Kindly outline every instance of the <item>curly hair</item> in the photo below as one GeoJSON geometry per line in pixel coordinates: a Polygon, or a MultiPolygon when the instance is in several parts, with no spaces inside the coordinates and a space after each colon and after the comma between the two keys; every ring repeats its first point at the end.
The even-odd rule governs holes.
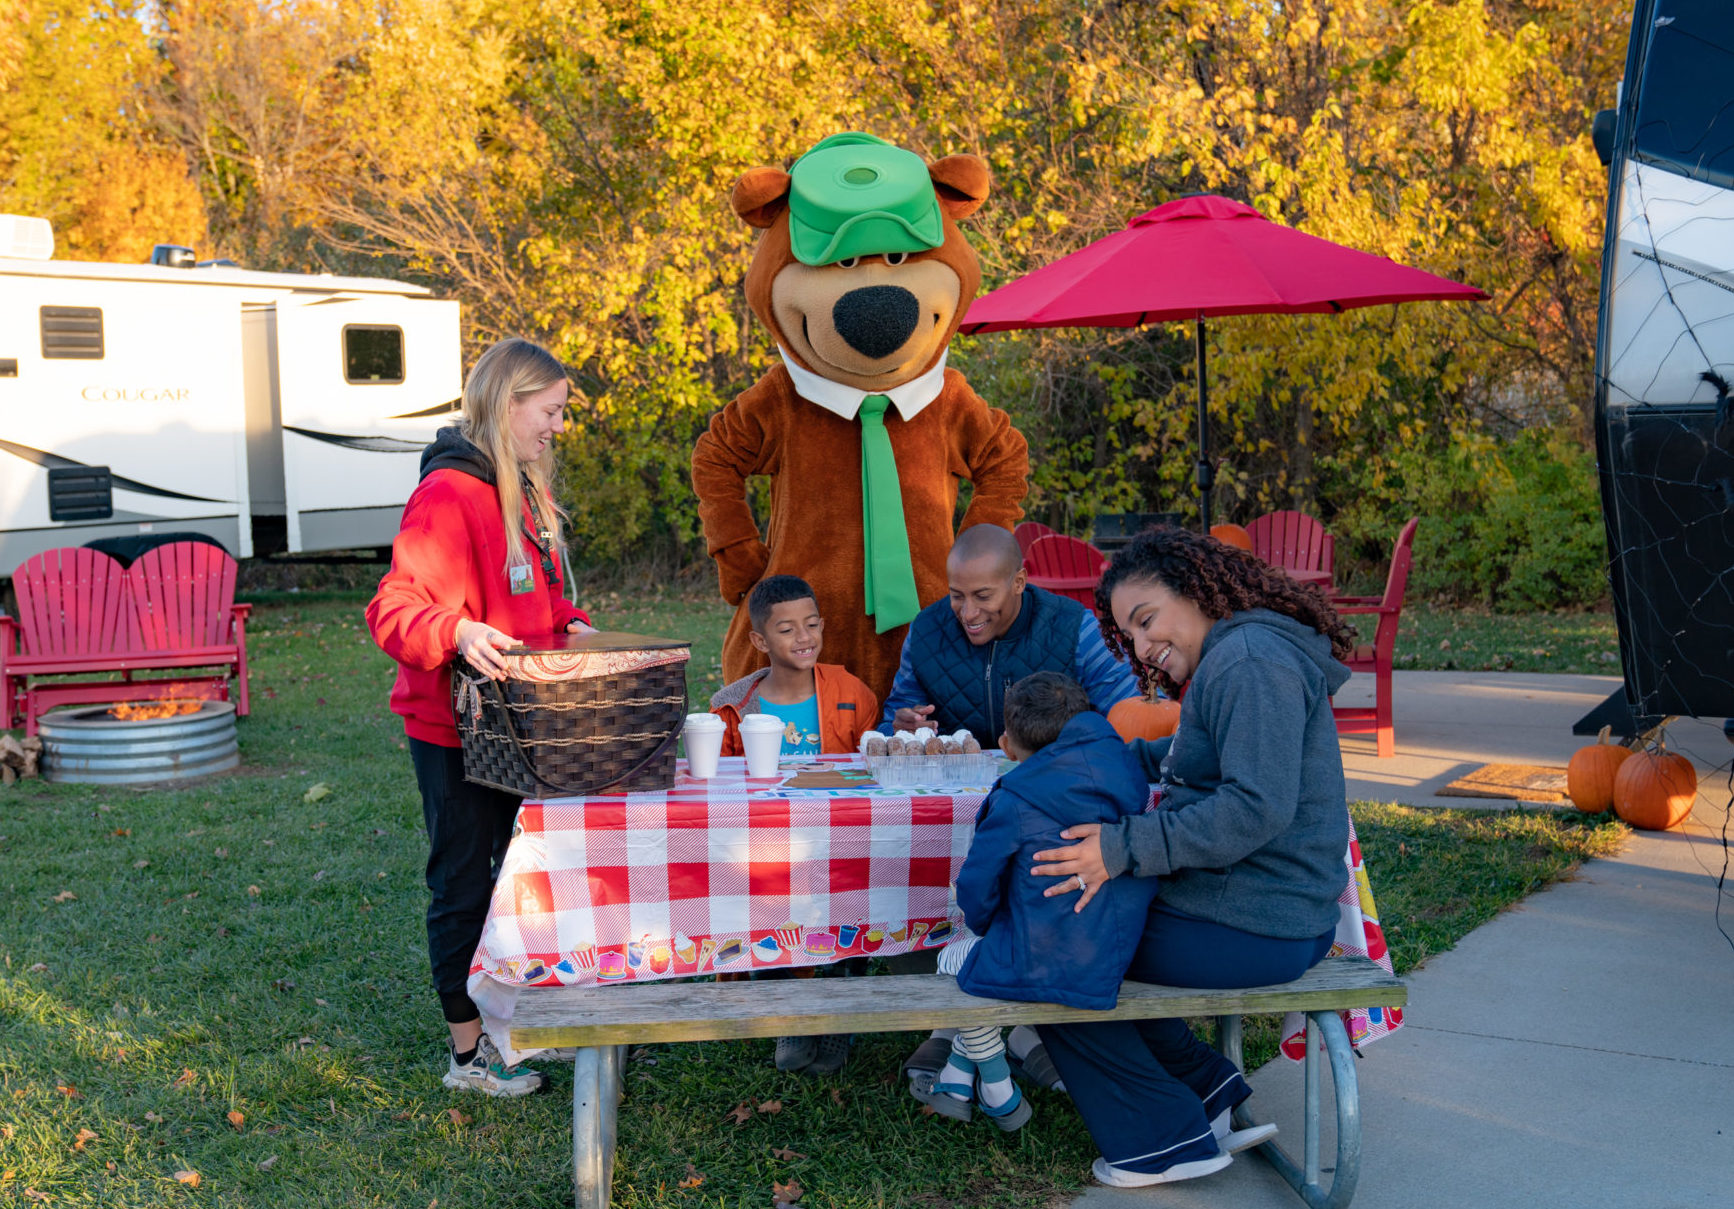
{"type": "Polygon", "coordinates": [[[1146,665],[1137,658],[1133,641],[1113,620],[1111,601],[1115,588],[1127,582],[1157,583],[1195,603],[1207,617],[1220,620],[1240,611],[1261,608],[1294,618],[1329,638],[1333,655],[1342,660],[1349,655],[1360,638],[1353,627],[1338,617],[1321,587],[1297,582],[1247,551],[1226,545],[1215,538],[1164,525],[1146,530],[1113,557],[1105,569],[1095,593],[1097,617],[1104,641],[1111,653],[1131,664],[1147,697],[1156,686],[1173,695],[1181,687],[1158,668],[1146,665]]]}

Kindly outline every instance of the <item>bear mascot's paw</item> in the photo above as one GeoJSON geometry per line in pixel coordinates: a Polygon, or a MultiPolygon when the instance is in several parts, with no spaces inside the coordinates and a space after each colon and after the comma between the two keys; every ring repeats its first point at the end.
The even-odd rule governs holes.
{"type": "Polygon", "coordinates": [[[973,155],[952,155],[931,163],[867,134],[847,133],[824,139],[787,170],[754,168],[737,181],[731,202],[738,216],[762,232],[745,281],[746,299],[778,343],[782,362],[719,412],[693,451],[693,478],[709,552],[717,562],[722,595],[738,608],[722,652],[725,680],[735,680],[764,662],[750,641],[745,597],[761,578],[779,573],[800,576],[813,586],[824,622],[824,660],[848,667],[883,700],[890,688],[906,626],[921,606],[946,595],[945,560],[953,539],[959,482],[968,479],[974,491],[961,527],[986,523],[1009,528],[1020,518],[1029,474],[1027,444],[1002,410],[988,407],[945,362],[948,346],[979,286],[980,265],[955,223],[980,207],[991,186],[987,164],[973,155]],[[770,514],[763,537],[746,498],[746,480],[756,474],[771,478],[770,514]]]}

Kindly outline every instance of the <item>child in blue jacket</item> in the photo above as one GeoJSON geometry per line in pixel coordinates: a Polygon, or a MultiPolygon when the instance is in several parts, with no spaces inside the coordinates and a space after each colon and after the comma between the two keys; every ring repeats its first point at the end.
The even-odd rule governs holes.
{"type": "MultiPolygon", "coordinates": [[[[1111,824],[1145,809],[1150,789],[1141,766],[1105,719],[1091,710],[1088,697],[1075,680],[1056,672],[1039,672],[1016,683],[1006,692],[1003,749],[1019,763],[998,780],[977,816],[971,847],[956,882],[957,900],[970,933],[943,950],[939,969],[956,975],[961,989],[984,997],[1049,1002],[1100,1010],[1111,1008],[1137,946],[1157,887],[1155,878],[1115,878],[1097,892],[1103,911],[1085,916],[1074,912],[1071,897],[1045,897],[1051,881],[1032,876],[1033,853],[1053,847],[1064,829],[1082,823],[1111,824]]],[[[1017,1129],[1031,1113],[1012,1079],[998,1027],[958,1029],[949,1061],[922,1099],[946,1112],[941,1096],[966,1104],[973,1099],[1002,1129],[1017,1129]]]]}

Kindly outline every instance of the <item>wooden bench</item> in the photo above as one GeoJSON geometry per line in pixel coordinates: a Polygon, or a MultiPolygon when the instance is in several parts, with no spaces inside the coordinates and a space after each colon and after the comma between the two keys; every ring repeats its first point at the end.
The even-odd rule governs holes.
{"type": "MultiPolygon", "coordinates": [[[[609,1203],[625,1048],[632,1044],[842,1033],[926,1030],[944,1026],[999,1025],[1216,1016],[1224,1055],[1242,1066],[1241,1016],[1300,1011],[1308,1016],[1302,1161],[1297,1163],[1272,1140],[1258,1148],[1313,1209],[1342,1209],[1350,1203],[1358,1177],[1362,1142],[1354,1053],[1339,1012],[1348,1008],[1399,1007],[1406,1003],[1405,985],[1365,958],[1338,957],[1325,960],[1297,981],[1278,986],[1239,990],[1198,990],[1125,982],[1114,1010],[1099,1012],[1056,1005],[978,998],[960,991],[953,978],[936,975],[891,975],[854,979],[817,979],[764,982],[666,982],[627,987],[529,990],[518,998],[510,1033],[512,1046],[522,1049],[577,1047],[573,1098],[575,1195],[578,1209],[606,1209],[609,1203]],[[1320,1040],[1331,1067],[1336,1109],[1337,1156],[1330,1188],[1320,1186],[1320,1040]]],[[[1254,1123],[1237,1109],[1237,1126],[1254,1123]]]]}
{"type": "Polygon", "coordinates": [[[0,728],[23,724],[27,734],[36,734],[38,716],[56,706],[146,700],[172,696],[230,699],[232,680],[237,716],[249,714],[245,621],[251,606],[234,602],[237,564],[222,548],[200,542],[177,542],[150,549],[126,569],[106,554],[86,548],[53,549],[24,562],[12,575],[19,617],[0,616],[0,728]],[[43,679],[119,672],[122,679],[43,679]],[[161,678],[134,679],[135,672],[181,672],[161,678]]]}

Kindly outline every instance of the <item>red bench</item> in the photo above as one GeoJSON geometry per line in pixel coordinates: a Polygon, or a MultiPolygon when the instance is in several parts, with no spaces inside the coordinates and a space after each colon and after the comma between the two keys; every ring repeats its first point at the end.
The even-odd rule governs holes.
{"type": "Polygon", "coordinates": [[[83,548],[52,549],[18,566],[12,577],[19,617],[0,616],[0,724],[36,734],[38,716],[55,706],[179,697],[231,700],[231,680],[237,715],[249,714],[245,624],[251,606],[234,603],[236,562],[222,549],[205,543],[181,542],[155,547],[126,569],[106,554],[83,548]],[[134,679],[138,671],[206,669],[192,674],[134,679]],[[44,677],[86,677],[119,672],[120,679],[48,679],[44,677]]]}

